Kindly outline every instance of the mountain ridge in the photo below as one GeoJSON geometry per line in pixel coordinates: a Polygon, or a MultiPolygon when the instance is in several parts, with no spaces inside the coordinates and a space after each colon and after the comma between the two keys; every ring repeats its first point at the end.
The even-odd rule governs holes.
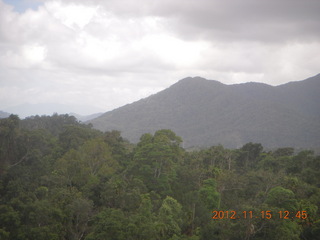
{"type": "Polygon", "coordinates": [[[319,94],[315,94],[320,87],[320,74],[308,79],[276,86],[272,86],[262,83],[248,83],[227,85],[214,80],[209,80],[199,77],[189,77],[182,79],[168,88],[148,97],[103,114],[99,117],[89,121],[96,128],[103,131],[110,130],[118,130],[122,132],[123,136],[133,142],[137,142],[143,133],[152,133],[157,130],[164,128],[173,130],[184,139],[186,147],[215,145],[220,144],[230,147],[237,148],[248,142],[259,142],[268,147],[286,146],[315,148],[320,146],[320,112],[319,105],[320,99],[319,94]]]}
{"type": "Polygon", "coordinates": [[[0,120],[2,118],[6,118],[10,116],[10,113],[3,111],[0,110],[0,120]]]}

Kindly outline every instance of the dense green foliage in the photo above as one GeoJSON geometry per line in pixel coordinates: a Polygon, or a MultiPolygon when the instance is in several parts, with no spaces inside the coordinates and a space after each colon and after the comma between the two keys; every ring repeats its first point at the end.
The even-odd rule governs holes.
{"type": "Polygon", "coordinates": [[[316,239],[320,234],[320,157],[315,155],[310,151],[295,152],[293,148],[282,148],[266,153],[261,144],[249,143],[236,150],[226,149],[221,145],[199,150],[187,151],[180,146],[183,140],[170,130],[160,130],[152,134],[143,134],[138,144],[134,145],[122,138],[119,132],[113,131],[104,133],[93,129],[89,125],[81,124],[73,117],[56,114],[52,116],[38,116],[22,120],[14,115],[0,121],[0,239],[25,240],[29,239],[36,240],[81,239],[90,240],[123,239],[170,240],[247,239],[316,239]],[[285,211],[290,211],[290,219],[279,218],[279,212],[285,216],[285,211]],[[224,215],[213,219],[215,215],[213,211],[224,211],[224,215]],[[230,214],[226,217],[226,212],[238,215],[239,219],[232,219],[230,214]]]}

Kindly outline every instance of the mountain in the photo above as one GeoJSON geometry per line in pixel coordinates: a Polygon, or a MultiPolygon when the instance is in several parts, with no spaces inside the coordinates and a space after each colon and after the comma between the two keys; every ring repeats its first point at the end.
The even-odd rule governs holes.
{"type": "Polygon", "coordinates": [[[10,116],[10,113],[4,112],[5,111],[0,111],[0,120],[2,118],[6,118],[10,116]]]}
{"type": "Polygon", "coordinates": [[[70,113],[69,115],[76,117],[78,121],[85,122],[98,117],[102,115],[104,113],[98,113],[87,115],[82,115],[75,113],[70,113]]]}
{"type": "Polygon", "coordinates": [[[266,84],[253,82],[240,84],[226,85],[219,82],[198,77],[193,78],[189,77],[181,80],[165,90],[146,98],[106,113],[97,118],[90,121],[94,127],[103,131],[116,129],[121,131],[123,136],[133,142],[137,142],[143,133],[152,133],[159,129],[171,129],[184,139],[184,147],[199,146],[208,146],[221,144],[226,147],[237,148],[248,142],[258,142],[269,148],[280,147],[313,148],[319,148],[320,144],[320,74],[302,81],[292,82],[278,86],[271,86],[266,84]]]}
{"type": "Polygon", "coordinates": [[[99,112],[101,112],[101,109],[90,106],[76,105],[71,105],[55,103],[38,103],[34,104],[26,103],[24,104],[18,105],[10,107],[3,110],[19,115],[20,118],[24,118],[29,116],[38,115],[51,115],[55,113],[64,114],[68,114],[71,112],[77,112],[75,113],[86,115],[86,113],[99,112]]]}

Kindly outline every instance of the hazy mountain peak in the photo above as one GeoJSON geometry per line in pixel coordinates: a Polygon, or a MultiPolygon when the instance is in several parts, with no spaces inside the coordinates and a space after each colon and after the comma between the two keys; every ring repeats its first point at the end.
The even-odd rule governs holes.
{"type": "Polygon", "coordinates": [[[184,139],[184,146],[204,146],[222,144],[228,147],[239,147],[248,142],[258,142],[267,147],[284,147],[288,146],[314,148],[320,146],[320,111],[319,107],[320,97],[319,92],[314,90],[319,88],[320,81],[313,81],[312,85],[309,81],[302,81],[297,84],[291,84],[275,87],[260,83],[251,83],[228,85],[213,80],[209,80],[199,77],[189,77],[181,80],[164,90],[147,98],[106,113],[90,122],[97,128],[104,131],[120,130],[125,138],[136,143],[143,133],[152,133],[160,129],[171,129],[184,139]]]}
{"type": "Polygon", "coordinates": [[[0,118],[6,118],[10,116],[10,113],[2,111],[0,111],[0,118]]]}
{"type": "Polygon", "coordinates": [[[197,77],[187,77],[183,79],[179,80],[176,84],[173,85],[180,84],[186,84],[191,83],[196,84],[207,83],[212,84],[214,83],[224,85],[224,84],[218,81],[214,80],[209,80],[199,76],[195,76],[197,77]]]}

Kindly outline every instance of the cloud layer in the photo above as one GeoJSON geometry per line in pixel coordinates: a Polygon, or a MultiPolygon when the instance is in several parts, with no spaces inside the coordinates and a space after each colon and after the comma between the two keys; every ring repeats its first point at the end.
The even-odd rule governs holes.
{"type": "Polygon", "coordinates": [[[320,2],[316,0],[243,1],[193,0],[142,0],[138,2],[133,0],[53,1],[29,1],[31,7],[36,3],[41,5],[34,9],[26,7],[25,11],[17,12],[14,7],[0,0],[0,109],[26,103],[52,103],[95,106],[95,108],[83,110],[83,115],[99,109],[106,111],[149,95],[169,86],[181,78],[198,75],[210,79],[214,79],[228,84],[251,81],[263,82],[275,85],[306,78],[319,73],[320,59],[320,16],[320,2]]]}

